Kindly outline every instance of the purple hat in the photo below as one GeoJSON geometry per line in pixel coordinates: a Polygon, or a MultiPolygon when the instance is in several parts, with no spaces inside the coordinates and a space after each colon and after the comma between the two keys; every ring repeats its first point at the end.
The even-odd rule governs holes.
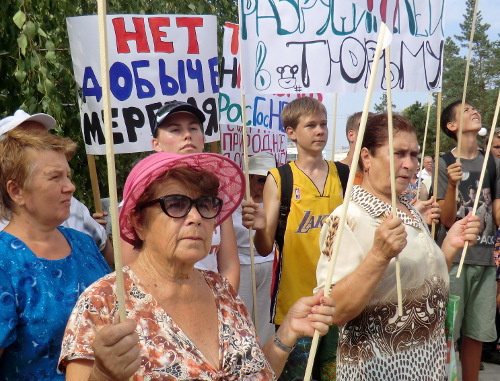
{"type": "Polygon", "coordinates": [[[169,170],[178,167],[187,167],[206,170],[216,175],[220,183],[218,192],[218,196],[224,201],[221,212],[215,219],[215,226],[219,225],[234,212],[243,199],[245,182],[243,173],[235,162],[219,154],[207,153],[199,153],[184,155],[163,152],[159,152],[150,155],[142,160],[133,168],[128,176],[124,187],[123,202],[119,215],[120,233],[122,239],[133,245],[137,237],[129,218],[130,211],[136,207],[139,198],[152,182],[169,170]]]}

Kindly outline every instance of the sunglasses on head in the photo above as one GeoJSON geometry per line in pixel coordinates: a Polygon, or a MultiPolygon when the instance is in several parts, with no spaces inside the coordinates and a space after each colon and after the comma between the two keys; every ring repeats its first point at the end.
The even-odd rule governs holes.
{"type": "Polygon", "coordinates": [[[201,217],[207,219],[213,219],[220,213],[223,205],[223,200],[214,196],[203,196],[196,199],[191,199],[190,197],[183,195],[176,194],[159,197],[160,198],[144,203],[141,207],[143,208],[151,206],[157,203],[160,203],[161,208],[166,215],[172,218],[184,218],[189,212],[194,204],[201,217]]]}

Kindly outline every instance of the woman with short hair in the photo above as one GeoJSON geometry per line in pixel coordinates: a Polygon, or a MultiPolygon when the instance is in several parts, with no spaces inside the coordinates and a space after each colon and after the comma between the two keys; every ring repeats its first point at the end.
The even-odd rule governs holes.
{"type": "MultiPolygon", "coordinates": [[[[444,380],[446,357],[445,321],[449,290],[449,268],[455,255],[468,241],[471,246],[476,241],[479,225],[478,217],[470,215],[454,224],[440,250],[431,237],[423,218],[402,195],[417,169],[418,145],[415,128],[401,115],[393,115],[395,184],[397,217],[392,216],[389,145],[387,114],[379,114],[368,119],[360,156],[360,166],[363,172],[362,184],[353,188],[334,272],[331,296],[337,304],[333,322],[339,326],[339,341],[337,355],[337,380],[400,380],[409,379],[444,380]],[[403,315],[398,317],[398,305],[395,258],[398,254],[400,263],[403,315]]],[[[324,286],[330,262],[332,243],[335,236],[341,211],[340,206],[325,221],[320,238],[322,252],[317,269],[318,286],[324,286]]]]}
{"type": "Polygon", "coordinates": [[[215,272],[195,269],[194,265],[208,254],[214,228],[228,218],[242,200],[244,180],[242,172],[234,162],[220,155],[205,153],[181,155],[161,152],[146,157],[132,169],[125,184],[123,205],[120,211],[121,238],[139,250],[138,259],[123,268],[124,275],[127,321],[117,324],[117,290],[115,273],[102,278],[82,294],[69,320],[63,344],[59,368],[66,372],[67,380],[93,379],[98,380],[118,379],[207,380],[273,380],[280,372],[297,339],[305,335],[312,336],[315,328],[324,334],[332,322],[333,301],[320,295],[300,299],[292,308],[274,337],[261,349],[248,311],[227,279],[215,272]]]}
{"type": "Polygon", "coordinates": [[[108,273],[110,269],[90,236],[59,225],[69,217],[71,198],[75,189],[70,177],[71,172],[68,162],[75,152],[76,144],[69,139],[50,134],[45,131],[25,131],[14,129],[6,134],[0,145],[0,217],[11,220],[0,234],[0,333],[0,378],[4,380],[18,380],[39,379],[64,380],[64,375],[56,371],[65,325],[80,293],[93,282],[108,273]]]}

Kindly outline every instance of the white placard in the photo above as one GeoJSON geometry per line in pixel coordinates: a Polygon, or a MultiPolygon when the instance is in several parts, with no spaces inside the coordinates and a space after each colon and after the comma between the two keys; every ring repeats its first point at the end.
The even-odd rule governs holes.
{"type": "MultiPolygon", "coordinates": [[[[151,141],[155,113],[166,101],[177,100],[195,104],[206,113],[205,132],[206,142],[218,141],[220,137],[218,122],[217,102],[218,84],[217,30],[216,16],[170,15],[107,15],[107,28],[113,135],[115,153],[128,153],[152,150],[151,141]]],[[[102,110],[102,96],[97,16],[67,17],[67,24],[75,77],[78,87],[82,128],[87,154],[105,155],[102,110]]]]}
{"type": "MultiPolygon", "coordinates": [[[[443,31],[444,0],[411,1],[387,0],[308,0],[274,1],[239,0],[242,15],[241,19],[243,72],[242,77],[246,93],[265,93],[269,94],[292,93],[344,93],[365,91],[367,87],[378,33],[382,22],[386,23],[392,33],[391,52],[391,86],[393,91],[426,92],[438,92],[441,88],[442,67],[444,46],[443,31]]],[[[385,91],[384,69],[378,71],[375,91],[385,91]]]]}
{"type": "MultiPolygon", "coordinates": [[[[267,131],[260,129],[250,127],[247,128],[248,156],[250,157],[259,152],[267,152],[273,154],[277,161],[278,166],[287,163],[287,137],[285,133],[267,131]]],[[[222,154],[236,162],[243,170],[243,149],[242,126],[221,124],[221,142],[222,154]]]]}
{"type": "MultiPolygon", "coordinates": [[[[233,124],[242,125],[242,120],[240,79],[241,71],[239,64],[239,42],[238,38],[239,28],[237,24],[231,23],[225,23],[224,27],[223,50],[223,54],[220,71],[220,89],[218,106],[220,123],[233,124]]],[[[285,132],[281,120],[281,112],[286,104],[299,97],[310,96],[322,101],[324,98],[323,94],[315,93],[302,93],[300,94],[246,94],[246,124],[247,126],[274,132],[285,132]]]]}

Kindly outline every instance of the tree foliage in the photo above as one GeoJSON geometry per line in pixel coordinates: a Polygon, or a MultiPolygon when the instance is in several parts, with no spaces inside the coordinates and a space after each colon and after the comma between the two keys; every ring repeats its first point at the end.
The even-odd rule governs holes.
{"type": "MultiPolygon", "coordinates": [[[[467,101],[476,107],[482,115],[483,126],[491,127],[494,112],[500,87],[500,40],[490,41],[487,33],[491,25],[482,22],[482,15],[479,9],[477,16],[469,73],[466,96],[467,101]]],[[[466,10],[463,16],[464,20],[460,25],[461,33],[453,38],[449,37],[445,40],[444,51],[442,101],[443,108],[456,100],[461,100],[463,95],[465,73],[475,0],[466,0],[466,10]]],[[[404,115],[411,118],[415,126],[425,126],[426,107],[417,102],[403,111],[404,115]]],[[[440,152],[447,152],[457,144],[454,140],[441,133],[440,140],[440,152]]],[[[435,135],[436,117],[435,100],[431,110],[430,125],[435,135]]],[[[434,154],[435,138],[427,137],[426,152],[434,154]]],[[[484,138],[479,138],[480,142],[484,144],[484,138]]],[[[424,132],[417,127],[419,134],[424,132]]]]}
{"type": "Polygon", "coordinates": [[[436,124],[435,109],[431,105],[431,109],[429,112],[429,121],[427,127],[427,133],[425,149],[424,150],[423,144],[425,133],[426,122],[427,120],[428,104],[422,104],[418,101],[404,109],[402,114],[410,121],[417,131],[418,142],[421,148],[421,152],[424,151],[426,156],[434,156],[435,143],[436,137],[436,124]]]}
{"type": "MultiPolygon", "coordinates": [[[[380,103],[375,104],[374,107],[374,111],[377,113],[386,113],[387,111],[387,104],[388,102],[387,93],[383,92],[381,96],[379,101],[380,103]]],[[[391,102],[392,109],[396,109],[396,105],[391,102]]]]}
{"type": "MultiPolygon", "coordinates": [[[[56,133],[68,136],[78,143],[79,149],[70,164],[73,171],[73,180],[78,188],[74,195],[89,206],[93,205],[87,162],[80,125],[80,118],[66,26],[66,17],[97,14],[97,2],[86,0],[71,1],[63,0],[10,0],[0,2],[0,75],[2,82],[0,89],[0,118],[12,114],[16,109],[21,108],[30,113],[43,112],[52,115],[58,122],[56,133]]],[[[107,13],[150,14],[216,14],[220,25],[227,21],[237,22],[237,6],[235,0],[191,0],[183,1],[131,0],[127,1],[107,0],[107,13]]],[[[133,162],[145,154],[134,155],[116,155],[117,183],[122,184],[133,162]]],[[[107,193],[106,158],[97,156],[96,163],[101,193],[104,197],[107,193]]]]}

